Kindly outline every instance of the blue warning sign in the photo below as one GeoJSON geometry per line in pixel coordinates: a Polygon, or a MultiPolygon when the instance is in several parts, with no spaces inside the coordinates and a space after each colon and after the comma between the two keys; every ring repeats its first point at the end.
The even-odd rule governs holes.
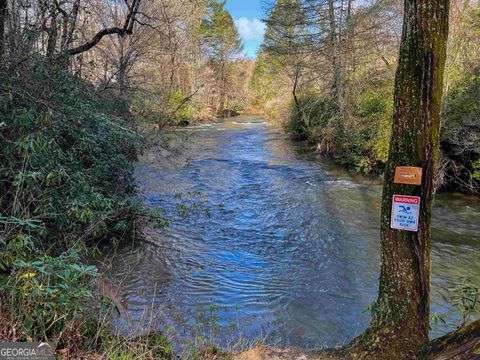
{"type": "Polygon", "coordinates": [[[420,197],[415,196],[397,195],[393,195],[392,209],[391,222],[391,228],[394,229],[418,232],[418,224],[420,205],[420,197]]]}

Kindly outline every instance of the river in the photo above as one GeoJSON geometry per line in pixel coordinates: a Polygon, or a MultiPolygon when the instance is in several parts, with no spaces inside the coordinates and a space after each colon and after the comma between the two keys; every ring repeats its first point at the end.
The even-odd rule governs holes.
{"type": "MultiPolygon", "coordinates": [[[[381,182],[377,179],[352,175],[332,162],[320,159],[301,144],[292,142],[259,118],[245,116],[179,130],[184,141],[178,154],[170,153],[178,161],[167,161],[154,149],[146,154],[136,166],[136,176],[143,201],[150,207],[163,207],[170,224],[164,229],[148,226],[144,231],[146,239],[117,248],[108,258],[111,263],[110,276],[121,282],[121,295],[128,307],[129,317],[116,319],[113,326],[120,332],[155,330],[167,334],[179,347],[201,341],[204,336],[222,344],[260,340],[270,343],[308,347],[333,346],[347,342],[367,326],[370,316],[366,309],[376,297],[379,273],[379,221],[381,182]],[[186,206],[190,208],[186,217],[178,212],[186,206]]],[[[452,289],[466,276],[480,286],[480,201],[476,198],[458,194],[438,194],[434,206],[432,265],[432,312],[441,315],[447,324],[432,325],[432,337],[453,329],[458,325],[459,312],[451,303],[452,289]]]]}

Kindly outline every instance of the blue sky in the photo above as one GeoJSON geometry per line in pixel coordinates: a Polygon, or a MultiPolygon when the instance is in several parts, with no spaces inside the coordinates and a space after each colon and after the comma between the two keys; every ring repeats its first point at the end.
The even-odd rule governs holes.
{"type": "Polygon", "coordinates": [[[255,57],[257,51],[263,39],[265,29],[265,25],[260,21],[263,17],[262,4],[261,0],[227,0],[226,6],[234,20],[238,31],[244,45],[244,53],[249,57],[255,57]]]}

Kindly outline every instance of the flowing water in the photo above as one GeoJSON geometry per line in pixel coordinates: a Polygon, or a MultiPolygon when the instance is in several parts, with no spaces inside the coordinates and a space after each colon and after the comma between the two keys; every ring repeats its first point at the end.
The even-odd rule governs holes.
{"type": "MultiPolygon", "coordinates": [[[[172,158],[183,159],[169,163],[153,149],[136,165],[136,176],[145,204],[150,207],[163,207],[171,224],[162,230],[149,225],[145,230],[145,239],[118,249],[110,256],[112,276],[122,283],[122,297],[128,308],[129,315],[114,322],[118,332],[131,332],[138,328],[160,331],[174,338],[178,345],[197,340],[200,333],[219,342],[262,339],[268,342],[309,347],[334,346],[350,340],[367,326],[370,316],[366,309],[376,297],[379,273],[379,220],[381,185],[379,180],[354,176],[328,161],[320,160],[303,146],[292,142],[274,130],[268,123],[257,118],[242,117],[184,129],[185,140],[180,154],[173,154],[172,158]],[[189,208],[186,218],[177,210],[189,208]]],[[[459,313],[451,304],[451,289],[467,276],[480,286],[480,202],[477,198],[450,194],[438,194],[434,205],[433,246],[432,312],[440,314],[447,323],[433,326],[433,337],[454,328],[458,325],[459,313]]]]}

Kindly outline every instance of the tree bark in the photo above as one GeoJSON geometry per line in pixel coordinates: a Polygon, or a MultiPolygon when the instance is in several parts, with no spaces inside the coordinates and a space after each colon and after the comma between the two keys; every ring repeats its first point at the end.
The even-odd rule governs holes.
{"type": "Polygon", "coordinates": [[[415,358],[415,355],[428,340],[429,318],[431,230],[431,219],[432,199],[434,190],[433,181],[439,154],[440,111],[443,88],[443,76],[445,64],[448,29],[449,0],[405,0],[405,11],[399,59],[395,82],[395,91],[393,127],[388,160],[385,171],[381,218],[381,269],[379,293],[376,303],[377,311],[367,332],[354,341],[354,345],[388,354],[386,358],[415,358]],[[390,220],[393,194],[412,195],[421,197],[418,233],[391,229],[390,220]],[[393,179],[396,166],[420,166],[423,170],[423,177],[421,186],[393,184],[393,179]]]}
{"type": "Polygon", "coordinates": [[[50,25],[48,29],[46,29],[48,34],[47,48],[46,55],[49,60],[53,60],[55,53],[58,35],[57,21],[57,17],[58,13],[56,8],[54,4],[51,5],[50,14],[51,18],[50,19],[50,25]]]}
{"type": "Polygon", "coordinates": [[[330,46],[332,66],[333,77],[332,82],[332,97],[335,104],[339,109],[340,106],[341,80],[341,67],[339,53],[339,37],[337,33],[337,27],[335,15],[335,8],[333,0],[328,0],[329,15],[330,29],[330,46]]]}
{"type": "Polygon", "coordinates": [[[117,79],[118,79],[119,93],[121,101],[126,105],[128,104],[128,96],[129,84],[127,71],[128,65],[128,60],[121,56],[119,60],[119,65],[117,79]]]}
{"type": "Polygon", "coordinates": [[[433,340],[425,347],[419,355],[419,358],[424,359],[441,359],[445,360],[450,359],[454,359],[458,360],[463,359],[474,359],[479,357],[478,351],[480,350],[480,320],[477,320],[455,331],[433,340]]]}
{"type": "Polygon", "coordinates": [[[3,58],[5,46],[5,26],[7,14],[7,0],[0,0],[0,62],[1,64],[3,58]]]}
{"type": "Polygon", "coordinates": [[[226,68],[225,70],[226,64],[226,60],[224,60],[222,55],[222,62],[220,68],[220,90],[219,103],[217,111],[218,115],[219,113],[220,115],[225,108],[226,88],[226,68]]]}

